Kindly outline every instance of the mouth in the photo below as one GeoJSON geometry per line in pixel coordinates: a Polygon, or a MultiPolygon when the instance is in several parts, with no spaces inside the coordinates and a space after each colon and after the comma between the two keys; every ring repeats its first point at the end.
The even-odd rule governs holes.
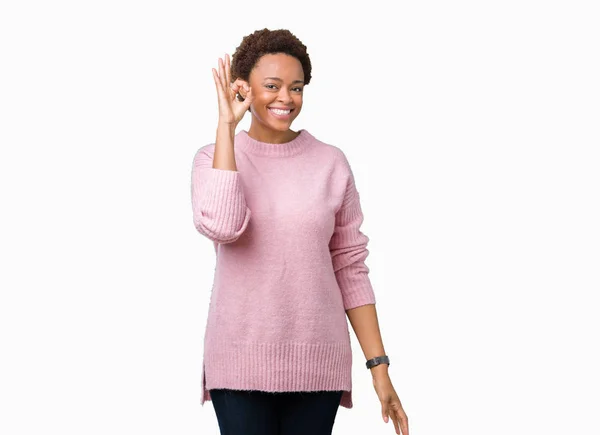
{"type": "Polygon", "coordinates": [[[272,108],[268,107],[268,111],[269,111],[271,115],[278,119],[286,119],[290,118],[295,109],[289,109],[285,110],[272,108]]]}

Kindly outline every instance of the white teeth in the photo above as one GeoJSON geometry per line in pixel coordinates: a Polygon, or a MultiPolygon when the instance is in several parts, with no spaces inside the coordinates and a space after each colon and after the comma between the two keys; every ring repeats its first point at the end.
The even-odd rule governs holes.
{"type": "Polygon", "coordinates": [[[270,108],[270,110],[277,114],[282,115],[289,114],[291,110],[282,110],[278,109],[270,108]]]}

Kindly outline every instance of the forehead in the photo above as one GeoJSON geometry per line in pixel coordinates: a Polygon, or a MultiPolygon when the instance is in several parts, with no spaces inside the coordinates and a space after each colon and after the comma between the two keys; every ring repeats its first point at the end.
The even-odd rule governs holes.
{"type": "Polygon", "coordinates": [[[304,80],[304,75],[301,63],[297,58],[283,53],[278,53],[274,54],[266,54],[260,57],[251,72],[250,76],[259,79],[266,77],[278,77],[285,81],[291,82],[297,80],[304,80]]]}

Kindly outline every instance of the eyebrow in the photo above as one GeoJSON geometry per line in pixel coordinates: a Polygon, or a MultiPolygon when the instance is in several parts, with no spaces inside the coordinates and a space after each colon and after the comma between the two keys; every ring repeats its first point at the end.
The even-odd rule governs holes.
{"type": "MultiPolygon", "coordinates": [[[[282,82],[283,80],[277,77],[266,77],[265,80],[270,79],[282,82]]],[[[302,80],[296,80],[291,83],[304,83],[304,81],[302,80]]]]}

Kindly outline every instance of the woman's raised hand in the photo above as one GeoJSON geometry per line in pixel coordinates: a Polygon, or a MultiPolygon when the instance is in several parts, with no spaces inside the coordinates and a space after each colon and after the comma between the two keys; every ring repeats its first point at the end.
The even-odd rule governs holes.
{"type": "Polygon", "coordinates": [[[230,58],[226,53],[224,62],[219,57],[219,73],[213,67],[212,71],[218,95],[219,113],[219,121],[236,127],[247,111],[253,99],[252,91],[247,81],[238,78],[231,84],[230,58]],[[243,101],[238,100],[237,95],[242,89],[245,91],[246,95],[243,101]]]}

